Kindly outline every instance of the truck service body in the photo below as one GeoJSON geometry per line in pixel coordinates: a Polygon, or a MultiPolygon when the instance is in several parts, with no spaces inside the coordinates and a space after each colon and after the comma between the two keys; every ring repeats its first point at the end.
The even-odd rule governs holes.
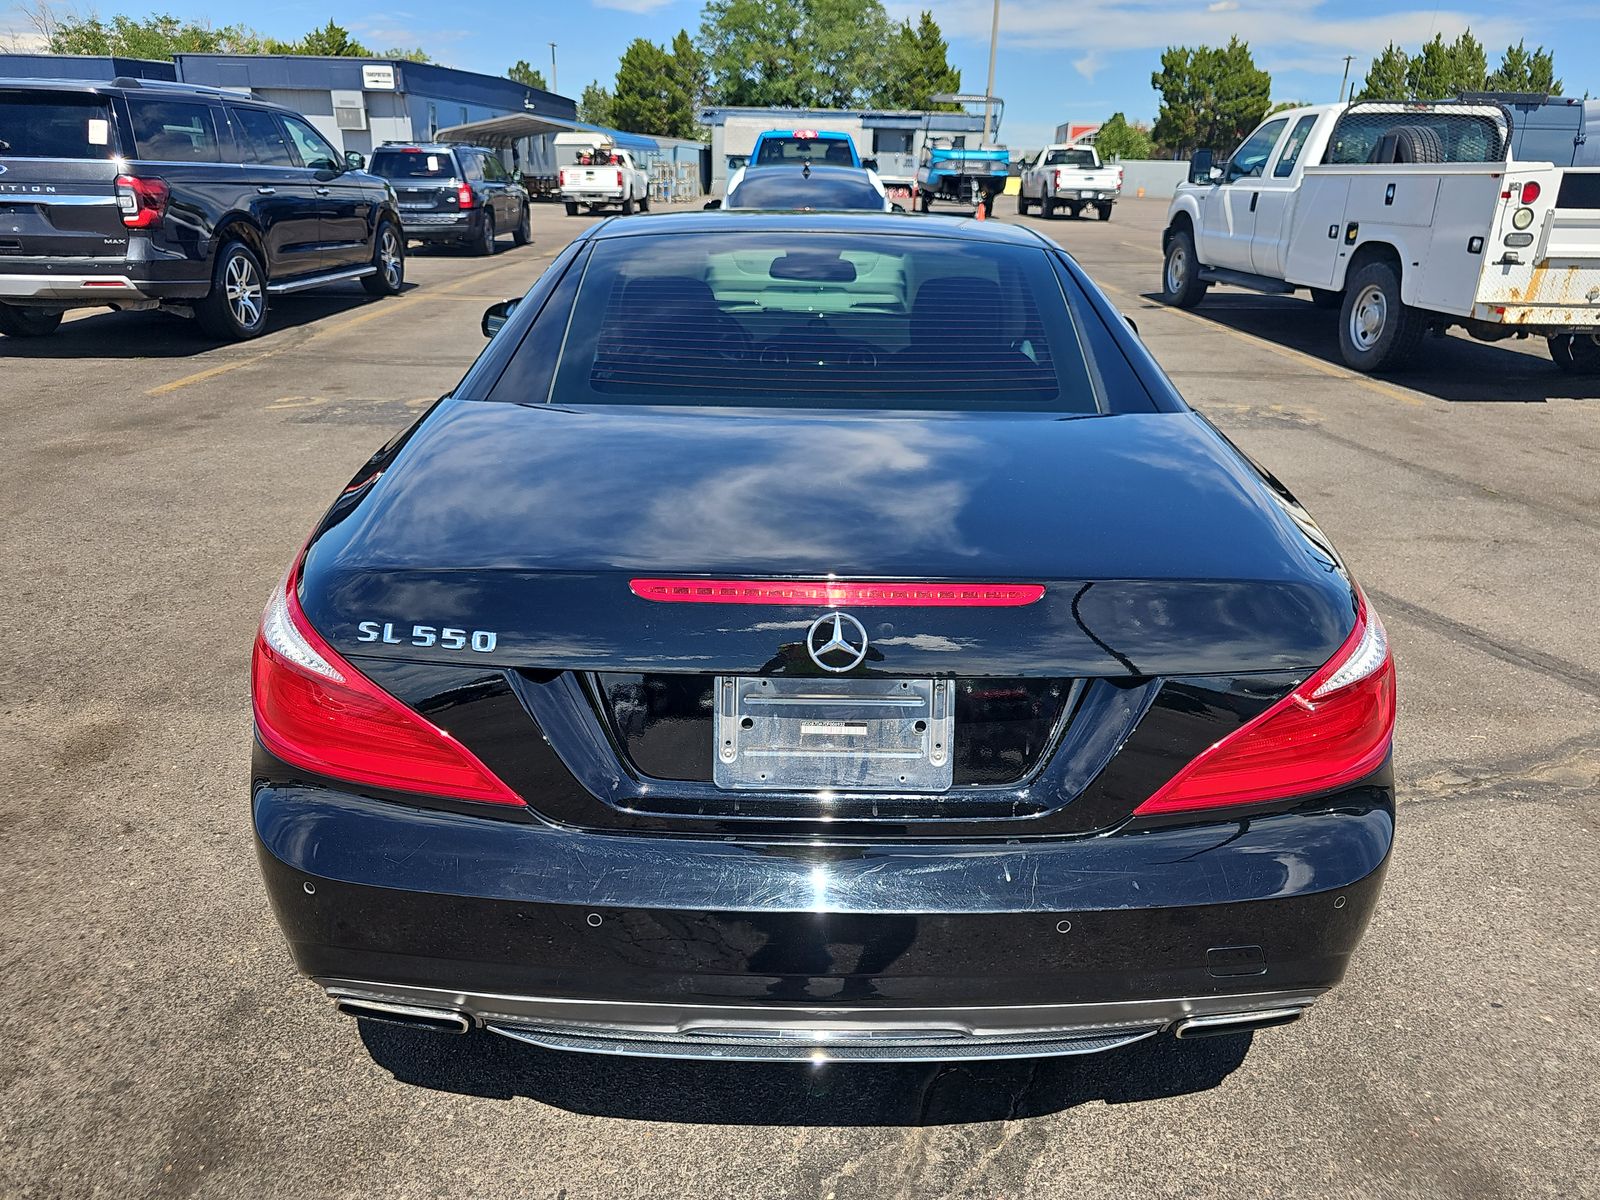
{"type": "Polygon", "coordinates": [[[1193,176],[1174,196],[1163,238],[1166,261],[1162,289],[1169,302],[1190,307],[1219,281],[1279,293],[1307,287],[1320,305],[1341,304],[1340,350],[1356,369],[1380,370],[1401,365],[1427,329],[1457,326],[1481,340],[1536,335],[1550,339],[1552,357],[1567,370],[1600,368],[1600,170],[1509,158],[1514,116],[1502,103],[1363,103],[1312,107],[1273,114],[1256,129],[1220,172],[1200,154],[1193,176]]]}

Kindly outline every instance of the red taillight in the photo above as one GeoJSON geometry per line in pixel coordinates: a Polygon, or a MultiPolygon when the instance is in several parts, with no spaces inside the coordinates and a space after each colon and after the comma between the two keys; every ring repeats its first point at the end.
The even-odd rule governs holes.
{"type": "Polygon", "coordinates": [[[167,184],[161,178],[144,178],[120,174],[115,181],[117,200],[123,224],[129,228],[147,229],[159,225],[167,208],[170,192],[167,184]]]}
{"type": "Polygon", "coordinates": [[[472,208],[475,202],[472,190],[470,185],[463,183],[458,187],[457,198],[459,207],[464,210],[472,208]]]}
{"type": "Polygon", "coordinates": [[[619,169],[616,173],[616,183],[619,188],[623,187],[624,181],[623,172],[619,169]]]}
{"type": "Polygon", "coordinates": [[[559,186],[563,187],[567,186],[567,178],[566,171],[564,168],[559,170],[558,176],[559,186]]]}
{"type": "Polygon", "coordinates": [[[313,630],[295,595],[299,562],[267,606],[253,654],[252,681],[255,727],[262,744],[278,758],[323,776],[398,791],[503,804],[524,803],[467,748],[359,673],[313,630]]]}
{"type": "Polygon", "coordinates": [[[1529,181],[1522,184],[1521,195],[1521,202],[1526,205],[1531,204],[1537,200],[1542,192],[1540,184],[1535,181],[1529,181]]]}
{"type": "Polygon", "coordinates": [[[852,582],[829,580],[778,581],[638,578],[630,580],[630,589],[639,598],[660,602],[739,604],[774,604],[834,607],[898,606],[909,607],[1016,607],[1034,603],[1044,595],[1044,585],[1009,583],[945,583],[916,581],[852,582]]]}
{"type": "Polygon", "coordinates": [[[1136,816],[1213,808],[1260,801],[1288,799],[1350,785],[1378,768],[1389,752],[1395,723],[1395,671],[1382,624],[1361,596],[1354,630],[1332,659],[1282,701],[1206,750],[1136,810],[1136,816]]]}

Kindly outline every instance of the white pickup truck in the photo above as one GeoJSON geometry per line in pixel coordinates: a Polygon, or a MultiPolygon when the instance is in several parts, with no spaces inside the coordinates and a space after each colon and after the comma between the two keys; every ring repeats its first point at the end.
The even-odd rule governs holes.
{"type": "Polygon", "coordinates": [[[1095,207],[1100,221],[1110,220],[1115,202],[1120,199],[1123,182],[1123,167],[1102,164],[1097,151],[1092,145],[1055,144],[1045,148],[1023,172],[1017,200],[1019,214],[1026,214],[1036,203],[1043,218],[1052,218],[1059,207],[1065,207],[1071,217],[1077,218],[1085,207],[1095,207]]]}
{"type": "Polygon", "coordinates": [[[559,191],[568,216],[577,216],[583,208],[591,212],[607,206],[617,206],[624,215],[649,211],[649,179],[647,173],[637,165],[630,151],[618,148],[606,135],[584,132],[565,132],[554,135],[559,169],[559,191]]]}
{"type": "Polygon", "coordinates": [[[1457,326],[1477,339],[1544,336],[1555,362],[1570,373],[1600,372],[1600,169],[1508,160],[1513,114],[1495,102],[1360,102],[1289,110],[1266,118],[1219,170],[1203,150],[1192,162],[1190,182],[1177,188],[1164,233],[1163,299],[1192,308],[1215,282],[1286,294],[1305,287],[1319,306],[1338,309],[1341,356],[1355,370],[1376,371],[1403,366],[1427,331],[1457,326]]]}

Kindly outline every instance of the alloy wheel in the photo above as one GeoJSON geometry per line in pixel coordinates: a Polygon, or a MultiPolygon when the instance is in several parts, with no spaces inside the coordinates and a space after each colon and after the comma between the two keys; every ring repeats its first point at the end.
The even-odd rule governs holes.
{"type": "Polygon", "coordinates": [[[380,243],[380,266],[385,281],[388,287],[398,290],[402,282],[402,259],[397,235],[391,227],[386,226],[381,234],[380,243]]]}
{"type": "Polygon", "coordinates": [[[254,265],[245,254],[235,254],[227,264],[224,280],[227,302],[234,318],[241,327],[247,329],[253,328],[260,320],[262,313],[262,287],[254,265]]]}
{"type": "Polygon", "coordinates": [[[1181,293],[1186,283],[1189,269],[1187,251],[1182,245],[1174,245],[1168,255],[1166,273],[1167,292],[1173,296],[1181,293]]]}

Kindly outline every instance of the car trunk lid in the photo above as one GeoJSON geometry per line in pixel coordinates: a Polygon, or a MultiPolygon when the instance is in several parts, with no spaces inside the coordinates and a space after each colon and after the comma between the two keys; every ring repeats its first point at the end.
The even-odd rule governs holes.
{"type": "Polygon", "coordinates": [[[855,606],[874,648],[865,669],[909,676],[1102,677],[1309,669],[1325,661],[1352,627],[1351,588],[1308,517],[1270,487],[1197,415],[1180,413],[1056,419],[1052,416],[887,416],[865,413],[614,408],[587,411],[451,400],[434,412],[386,472],[336,507],[305,561],[304,606],[315,627],[343,653],[526,669],[761,674],[804,668],[804,633],[827,603],[684,603],[643,598],[634,580],[660,578],[1021,582],[1044,585],[1043,598],[1023,605],[855,606]]]}

